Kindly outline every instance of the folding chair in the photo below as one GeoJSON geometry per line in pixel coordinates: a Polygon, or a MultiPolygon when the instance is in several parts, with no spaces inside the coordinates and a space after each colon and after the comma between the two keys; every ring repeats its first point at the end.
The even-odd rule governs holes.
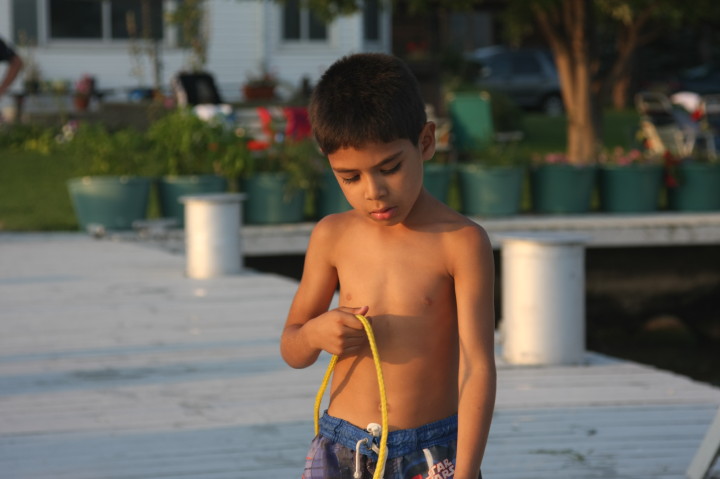
{"type": "Polygon", "coordinates": [[[702,120],[704,123],[705,129],[710,138],[708,139],[709,145],[709,150],[712,149],[712,158],[716,158],[718,150],[720,150],[720,94],[714,94],[712,95],[704,95],[701,99],[701,106],[700,108],[703,115],[702,120]]]}
{"type": "Polygon", "coordinates": [[[695,152],[696,146],[700,145],[705,147],[709,154],[714,155],[715,150],[710,145],[711,140],[708,136],[692,118],[687,110],[680,110],[674,107],[667,96],[661,93],[653,92],[639,92],[635,97],[635,105],[641,116],[641,129],[648,141],[648,148],[655,153],[663,154],[667,151],[676,156],[683,158],[689,157],[695,152]]]}
{"type": "Polygon", "coordinates": [[[213,77],[210,73],[204,72],[179,72],[173,80],[173,86],[179,106],[194,106],[202,104],[207,104],[218,105],[223,103],[213,77]]]}

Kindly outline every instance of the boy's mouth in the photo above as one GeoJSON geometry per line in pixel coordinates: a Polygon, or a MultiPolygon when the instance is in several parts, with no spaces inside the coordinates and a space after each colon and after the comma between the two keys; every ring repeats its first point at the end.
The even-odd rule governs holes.
{"type": "Polygon", "coordinates": [[[379,220],[387,220],[393,217],[396,211],[397,211],[397,207],[388,207],[380,209],[369,212],[374,219],[379,220]]]}

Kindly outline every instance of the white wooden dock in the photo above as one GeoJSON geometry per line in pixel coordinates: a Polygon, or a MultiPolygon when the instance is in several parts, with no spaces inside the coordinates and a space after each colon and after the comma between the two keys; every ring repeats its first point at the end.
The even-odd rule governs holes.
{"type": "MultiPolygon", "coordinates": [[[[274,275],[249,273],[221,279],[193,280],[183,277],[184,257],[139,244],[92,239],[76,234],[28,235],[0,234],[0,479],[260,478],[298,479],[312,431],[312,401],[323,372],[324,362],[304,370],[292,370],[282,362],[278,352],[279,333],[296,283],[274,275]]],[[[720,403],[720,389],[656,369],[589,353],[587,365],[571,367],[514,367],[499,361],[499,387],[496,412],[483,469],[486,479],[604,478],[609,479],[682,479],[720,403]]]]}
{"type": "MultiPolygon", "coordinates": [[[[494,248],[499,249],[503,236],[520,232],[570,232],[580,234],[587,239],[586,246],[590,248],[713,245],[720,244],[720,212],[687,213],[683,212],[657,212],[644,214],[611,214],[599,213],[575,215],[521,215],[504,218],[470,218],[483,226],[488,232],[494,248]]],[[[305,253],[314,222],[273,225],[243,225],[241,235],[246,256],[296,255],[305,253]]],[[[109,237],[128,241],[137,240],[158,245],[164,249],[179,252],[184,251],[184,230],[162,228],[167,222],[150,220],[142,222],[143,226],[138,232],[111,233],[109,237]]]]}

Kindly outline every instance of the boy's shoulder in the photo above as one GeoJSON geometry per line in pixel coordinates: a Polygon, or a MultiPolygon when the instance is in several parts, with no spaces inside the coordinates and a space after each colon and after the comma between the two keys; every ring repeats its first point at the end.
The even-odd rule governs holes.
{"type": "Polygon", "coordinates": [[[311,236],[311,242],[318,243],[332,243],[337,241],[339,237],[345,234],[350,230],[356,228],[357,220],[356,216],[352,210],[345,212],[330,214],[320,219],[313,228],[311,236]]]}
{"type": "Polygon", "coordinates": [[[419,220],[425,227],[419,228],[425,232],[447,233],[451,236],[474,236],[478,235],[483,236],[487,236],[484,228],[479,224],[471,219],[448,206],[440,201],[436,201],[431,207],[427,209],[419,220]]]}
{"type": "MultiPolygon", "coordinates": [[[[490,244],[489,238],[484,228],[476,222],[439,201],[435,205],[424,210],[422,214],[414,219],[405,234],[418,234],[424,237],[433,236],[443,238],[441,242],[460,243],[469,242],[490,244]]],[[[313,236],[318,239],[315,240],[333,242],[346,235],[355,236],[364,235],[364,228],[369,228],[369,222],[358,216],[354,209],[346,212],[333,214],[327,216],[318,221],[313,231],[313,236]]]]}
{"type": "Polygon", "coordinates": [[[333,233],[346,228],[354,224],[356,220],[356,216],[352,210],[349,211],[330,214],[320,219],[316,224],[313,231],[317,233],[333,233]]]}

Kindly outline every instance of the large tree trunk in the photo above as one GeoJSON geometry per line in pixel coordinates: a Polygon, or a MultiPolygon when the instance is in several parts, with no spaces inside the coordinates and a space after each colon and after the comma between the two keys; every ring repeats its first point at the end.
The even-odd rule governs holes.
{"type": "Polygon", "coordinates": [[[573,164],[587,164],[595,161],[599,145],[598,136],[600,116],[595,110],[592,92],[592,71],[590,63],[590,41],[593,36],[593,25],[590,20],[593,6],[591,0],[564,0],[560,9],[544,9],[537,4],[533,5],[535,17],[554,54],[562,89],[562,94],[568,119],[567,134],[567,156],[573,164]]]}

